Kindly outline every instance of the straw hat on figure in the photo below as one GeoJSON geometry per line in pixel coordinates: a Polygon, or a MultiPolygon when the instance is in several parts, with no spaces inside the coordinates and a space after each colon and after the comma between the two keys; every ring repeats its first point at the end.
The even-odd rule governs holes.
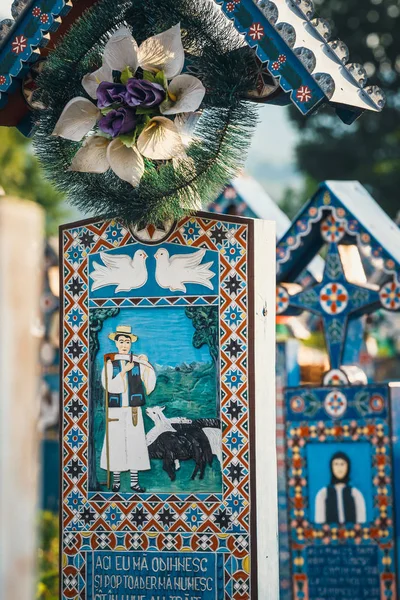
{"type": "Polygon", "coordinates": [[[142,411],[141,407],[145,404],[146,394],[150,394],[154,390],[156,382],[156,374],[146,355],[136,355],[131,352],[131,346],[138,338],[132,332],[130,326],[120,325],[108,337],[116,344],[117,352],[104,355],[104,365],[102,373],[102,384],[105,390],[106,426],[106,432],[100,462],[101,468],[107,470],[107,486],[110,487],[111,472],[113,476],[112,491],[119,492],[121,484],[121,472],[129,471],[131,488],[134,492],[146,492],[139,484],[138,472],[151,469],[146,440],[142,411]]]}

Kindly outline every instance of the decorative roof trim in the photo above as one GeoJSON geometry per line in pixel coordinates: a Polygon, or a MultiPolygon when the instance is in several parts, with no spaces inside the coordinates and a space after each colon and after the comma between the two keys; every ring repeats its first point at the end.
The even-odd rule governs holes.
{"type": "Polygon", "coordinates": [[[20,85],[20,81],[28,71],[32,63],[36,62],[40,57],[40,48],[46,46],[50,40],[51,33],[57,30],[61,23],[61,18],[67,14],[72,7],[72,2],[68,0],[35,0],[27,2],[21,2],[21,0],[15,0],[12,9],[12,14],[18,18],[13,22],[10,18],[0,22],[0,109],[6,104],[10,94],[20,85]]]}
{"type": "MultiPolygon", "coordinates": [[[[321,184],[314,195],[300,211],[293,221],[291,226],[277,244],[276,250],[277,268],[277,283],[290,282],[294,279],[290,274],[293,270],[294,264],[300,262],[294,271],[301,270],[306,266],[313,251],[317,254],[321,245],[324,243],[322,239],[319,245],[310,234],[312,228],[315,223],[319,222],[324,211],[331,211],[337,220],[345,222],[346,233],[356,238],[359,248],[369,253],[368,248],[373,248],[373,253],[370,261],[379,263],[381,270],[390,275],[397,274],[400,268],[400,264],[397,259],[371,231],[364,226],[356,214],[348,208],[335,193],[333,184],[338,182],[327,182],[321,184]]],[[[387,232],[386,221],[389,217],[382,210],[383,228],[387,232]]],[[[342,183],[364,189],[359,182],[349,182],[342,183]]],[[[376,231],[379,231],[379,223],[376,223],[376,231]]],[[[366,209],[360,205],[361,212],[366,209]]],[[[399,239],[400,241],[400,230],[397,230],[399,239]]]]}
{"type": "MultiPolygon", "coordinates": [[[[364,110],[381,111],[385,102],[384,93],[376,86],[365,87],[366,75],[362,65],[347,63],[348,55],[347,47],[339,40],[329,41],[330,31],[326,21],[316,18],[312,19],[313,7],[311,0],[214,0],[221,5],[223,11],[233,22],[238,31],[243,34],[249,46],[255,49],[259,59],[268,66],[271,75],[278,79],[283,90],[290,93],[291,100],[305,116],[325,101],[341,107],[351,107],[357,116],[364,110]]],[[[347,121],[352,120],[340,110],[339,115],[347,121]]]]}
{"type": "MultiPolygon", "coordinates": [[[[249,46],[254,48],[260,61],[265,64],[273,77],[278,80],[281,88],[290,95],[290,99],[303,115],[307,115],[322,104],[328,102],[334,105],[340,118],[348,124],[360,115],[363,110],[382,110],[385,101],[383,93],[376,85],[363,89],[367,78],[362,65],[343,63],[348,57],[347,47],[339,40],[329,41],[329,26],[321,19],[313,19],[313,6],[310,0],[215,0],[239,32],[243,34],[249,46]]],[[[51,34],[59,28],[62,19],[72,7],[72,0],[14,0],[11,13],[16,20],[6,19],[0,22],[0,110],[7,104],[8,96],[21,85],[21,80],[35,61],[40,57],[40,49],[48,44],[51,34]]]]}

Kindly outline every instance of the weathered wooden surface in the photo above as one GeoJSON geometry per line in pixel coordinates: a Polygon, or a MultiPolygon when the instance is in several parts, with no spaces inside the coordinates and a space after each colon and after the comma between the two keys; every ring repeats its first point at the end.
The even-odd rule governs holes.
{"type": "Polygon", "coordinates": [[[37,418],[38,414],[38,327],[37,322],[39,298],[42,281],[41,274],[43,227],[43,213],[39,206],[30,202],[5,197],[0,199],[0,514],[0,597],[6,599],[30,600],[34,598],[36,546],[35,541],[38,458],[37,418]]]}

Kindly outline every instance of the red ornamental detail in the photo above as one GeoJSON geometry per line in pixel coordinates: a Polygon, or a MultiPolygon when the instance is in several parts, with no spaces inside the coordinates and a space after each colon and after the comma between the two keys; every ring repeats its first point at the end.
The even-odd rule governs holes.
{"type": "Polygon", "coordinates": [[[323,223],[321,226],[321,232],[322,236],[326,241],[331,242],[337,242],[341,240],[345,233],[345,230],[343,222],[335,219],[334,215],[330,215],[323,223]]]}
{"type": "Polygon", "coordinates": [[[42,14],[40,17],[40,21],[44,24],[48,22],[49,20],[49,16],[46,14],[42,14]]]}
{"type": "Polygon", "coordinates": [[[347,401],[346,396],[342,393],[338,391],[331,391],[326,397],[324,401],[324,407],[326,411],[330,416],[338,418],[344,414],[346,410],[347,406],[347,401]]]}
{"type": "Polygon", "coordinates": [[[329,283],[322,288],[320,292],[320,302],[322,307],[326,313],[331,314],[338,314],[342,312],[347,307],[348,301],[348,294],[345,287],[341,284],[337,283],[329,283]]]}
{"type": "Polygon", "coordinates": [[[400,285],[393,280],[382,287],[379,294],[382,306],[389,310],[397,310],[400,306],[400,285]]]}
{"type": "Polygon", "coordinates": [[[5,76],[1,75],[0,78],[0,85],[4,85],[6,83],[6,79],[5,76]]]}
{"type": "Polygon", "coordinates": [[[251,38],[255,41],[257,41],[261,40],[264,35],[264,30],[263,26],[259,23],[253,23],[250,28],[249,30],[249,34],[251,38]]]}
{"type": "Polygon", "coordinates": [[[275,70],[279,70],[280,66],[280,63],[276,61],[272,63],[272,69],[275,70]]]}
{"type": "Polygon", "coordinates": [[[12,43],[12,50],[15,54],[19,54],[23,52],[26,49],[27,45],[27,38],[21,35],[22,36],[16,36],[12,43]]]}
{"type": "Polygon", "coordinates": [[[309,87],[307,86],[302,86],[297,90],[296,94],[296,98],[301,102],[308,102],[312,97],[312,93],[309,87]]]}
{"type": "Polygon", "coordinates": [[[286,56],[282,54],[278,56],[278,62],[282,64],[286,62],[286,56]]]}
{"type": "Polygon", "coordinates": [[[35,7],[34,9],[33,7],[32,13],[34,17],[39,17],[41,13],[41,11],[39,7],[35,7]]]}
{"type": "Polygon", "coordinates": [[[235,9],[235,4],[232,2],[228,2],[226,6],[227,11],[229,12],[233,12],[235,9]]]}

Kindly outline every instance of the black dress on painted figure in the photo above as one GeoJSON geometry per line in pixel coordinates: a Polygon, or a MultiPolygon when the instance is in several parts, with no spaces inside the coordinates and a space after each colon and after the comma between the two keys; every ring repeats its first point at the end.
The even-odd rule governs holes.
{"type": "Polygon", "coordinates": [[[351,461],[347,454],[339,451],[334,454],[330,461],[330,465],[331,477],[329,485],[319,490],[315,500],[315,522],[320,524],[324,523],[353,524],[366,522],[366,507],[364,498],[361,492],[356,488],[350,484],[351,468],[351,461]]]}

